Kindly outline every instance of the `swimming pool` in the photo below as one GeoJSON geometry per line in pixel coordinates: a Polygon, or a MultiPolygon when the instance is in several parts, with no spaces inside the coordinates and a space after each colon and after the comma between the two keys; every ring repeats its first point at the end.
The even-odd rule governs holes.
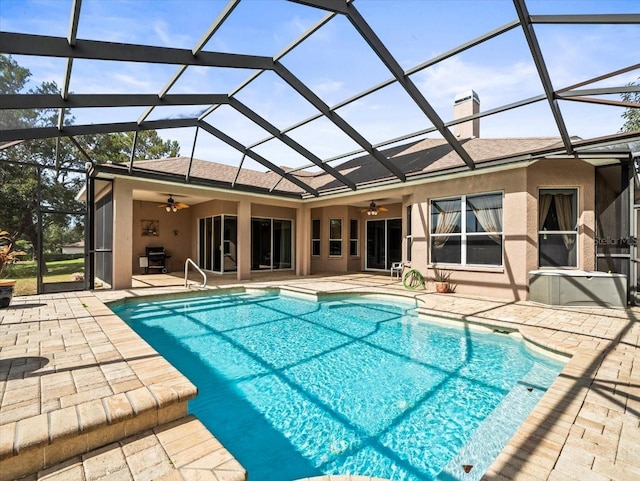
{"type": "Polygon", "coordinates": [[[357,474],[400,480],[478,480],[561,370],[563,364],[528,351],[522,343],[507,336],[419,321],[413,305],[354,297],[334,298],[319,302],[267,293],[244,292],[148,302],[124,303],[113,310],[198,387],[199,394],[188,406],[248,471],[250,480],[285,481],[323,474],[357,474]],[[467,474],[463,465],[474,466],[467,474]]]}

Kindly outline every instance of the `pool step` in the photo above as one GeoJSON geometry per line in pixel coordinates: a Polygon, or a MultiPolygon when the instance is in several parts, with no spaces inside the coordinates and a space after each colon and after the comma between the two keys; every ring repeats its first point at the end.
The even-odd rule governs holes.
{"type": "Polygon", "coordinates": [[[124,438],[165,424],[187,416],[187,401],[197,394],[195,386],[188,382],[181,385],[166,386],[158,385],[147,386],[36,415],[0,426],[0,481],[15,479],[31,474],[66,460],[120,440],[124,438]]]}
{"type": "Polygon", "coordinates": [[[26,478],[25,481],[45,481],[55,474],[55,479],[62,479],[66,481],[95,480],[156,480],[175,481],[200,479],[205,480],[212,479],[230,481],[244,481],[248,478],[245,470],[195,416],[188,416],[183,418],[117,441],[43,470],[26,478]]]}

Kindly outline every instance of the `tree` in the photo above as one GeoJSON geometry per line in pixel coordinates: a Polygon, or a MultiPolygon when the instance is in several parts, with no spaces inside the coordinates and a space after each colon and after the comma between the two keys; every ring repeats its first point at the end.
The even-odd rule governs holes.
{"type": "MultiPolygon", "coordinates": [[[[33,252],[38,253],[38,212],[41,205],[49,210],[83,212],[83,203],[75,199],[85,181],[85,176],[80,172],[73,172],[68,169],[84,170],[86,159],[68,138],[27,140],[0,151],[0,229],[7,231],[11,241],[28,240],[33,247],[33,252]]],[[[76,139],[94,162],[103,163],[107,161],[120,162],[128,161],[133,141],[133,133],[113,133],[104,135],[87,135],[76,139]]],[[[34,88],[26,89],[32,72],[17,63],[11,56],[0,55],[0,94],[60,94],[60,89],[55,82],[44,82],[34,88]]],[[[8,129],[51,126],[57,125],[58,109],[32,109],[28,110],[3,110],[0,119],[0,129],[8,129]]],[[[46,245],[57,246],[62,239],[65,243],[78,236],[78,221],[71,216],[59,214],[45,214],[43,218],[43,240],[46,245]]],[[[154,130],[138,134],[136,157],[147,159],[178,155],[179,146],[176,141],[162,140],[154,130]]],[[[65,114],[65,125],[72,124],[74,119],[68,108],[65,114]]]]}
{"type": "MultiPolygon", "coordinates": [[[[85,136],[83,140],[87,148],[87,151],[94,161],[101,164],[110,161],[117,163],[122,163],[129,162],[131,148],[133,144],[134,136],[133,132],[125,132],[123,133],[112,133],[107,135],[85,136]]],[[[163,141],[155,130],[139,131],[136,143],[135,156],[136,159],[157,159],[163,157],[174,157],[178,155],[180,149],[178,141],[167,140],[163,141]]]]}
{"type": "MultiPolygon", "coordinates": [[[[627,132],[636,130],[640,130],[640,108],[634,108],[628,107],[622,115],[622,117],[625,121],[621,129],[621,132],[627,132]]],[[[640,90],[635,92],[626,92],[621,95],[623,101],[640,104],[640,90]]],[[[628,86],[640,87],[640,82],[630,82],[628,86]]],[[[640,81],[640,77],[637,79],[640,81]]]]}

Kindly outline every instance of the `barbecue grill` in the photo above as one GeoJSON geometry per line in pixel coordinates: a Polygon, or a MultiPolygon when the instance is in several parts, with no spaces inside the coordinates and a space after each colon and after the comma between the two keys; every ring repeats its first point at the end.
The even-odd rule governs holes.
{"type": "Polygon", "coordinates": [[[145,273],[147,273],[151,270],[158,270],[163,273],[167,273],[166,261],[171,257],[166,254],[164,247],[159,247],[146,247],[147,265],[145,269],[145,273]]]}

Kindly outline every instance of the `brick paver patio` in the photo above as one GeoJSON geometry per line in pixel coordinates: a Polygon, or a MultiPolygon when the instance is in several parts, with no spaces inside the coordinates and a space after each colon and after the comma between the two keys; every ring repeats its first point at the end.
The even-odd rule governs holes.
{"type": "MultiPolygon", "coordinates": [[[[0,480],[25,475],[31,480],[140,479],[194,479],[245,480],[245,471],[196,418],[187,415],[185,403],[197,393],[195,387],[142,340],[105,306],[104,302],[143,295],[185,292],[183,287],[156,287],[123,291],[85,292],[15,298],[11,306],[0,313],[0,480]]],[[[486,473],[484,479],[623,480],[640,479],[640,309],[555,308],[524,302],[507,302],[459,295],[405,290],[398,281],[380,275],[354,274],[337,276],[251,281],[250,288],[282,286],[303,293],[332,292],[387,293],[418,298],[423,315],[437,315],[441,321],[461,322],[520,333],[529,343],[571,356],[565,368],[486,473]]],[[[236,283],[227,277],[212,286],[215,290],[236,283]]],[[[166,276],[159,285],[179,284],[166,276]]],[[[337,475],[317,478],[337,481],[337,475]]]]}

